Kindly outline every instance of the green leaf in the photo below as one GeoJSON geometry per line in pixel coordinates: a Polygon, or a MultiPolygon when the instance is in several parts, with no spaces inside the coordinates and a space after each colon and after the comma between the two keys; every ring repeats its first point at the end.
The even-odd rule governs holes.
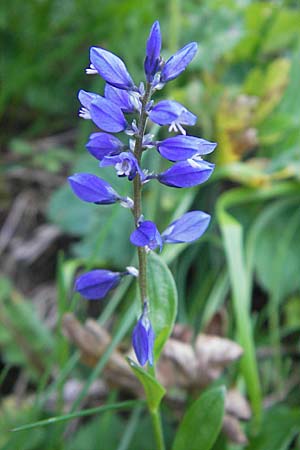
{"type": "Polygon", "coordinates": [[[166,392],[165,388],[151,375],[139,366],[133,361],[128,357],[128,362],[131,368],[136,376],[143,386],[145,391],[147,401],[149,410],[153,412],[157,410],[160,404],[160,403],[166,392]]]}
{"type": "Polygon", "coordinates": [[[143,404],[142,400],[128,400],[128,401],[105,405],[102,406],[74,412],[67,414],[53,417],[17,427],[11,430],[14,432],[22,431],[39,427],[52,425],[61,422],[67,421],[75,418],[88,416],[109,411],[113,411],[124,410],[134,408],[143,404]]]}
{"type": "Polygon", "coordinates": [[[172,275],[168,267],[158,255],[151,253],[148,258],[148,289],[150,304],[150,311],[151,319],[155,334],[154,356],[156,361],[158,359],[164,345],[171,333],[175,320],[177,312],[177,289],[172,275]]]}
{"type": "Polygon", "coordinates": [[[277,407],[268,411],[265,416],[262,425],[260,433],[252,440],[247,450],[287,450],[292,440],[300,430],[300,409],[290,409],[286,407],[277,407]]]}
{"type": "Polygon", "coordinates": [[[224,414],[225,388],[222,386],[207,391],[198,398],[187,411],[180,425],[176,435],[172,450],[207,450],[211,449],[221,429],[224,414]]]}

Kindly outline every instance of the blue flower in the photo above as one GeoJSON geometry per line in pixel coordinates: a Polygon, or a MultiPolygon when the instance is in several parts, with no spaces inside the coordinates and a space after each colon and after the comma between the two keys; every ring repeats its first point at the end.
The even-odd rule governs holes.
{"type": "Polygon", "coordinates": [[[121,197],[106,181],[92,174],[84,173],[78,173],[68,178],[71,187],[76,196],[82,200],[88,202],[98,204],[112,204],[118,201],[121,201],[122,206],[132,208],[133,204],[132,200],[128,198],[121,197]]]}
{"type": "Polygon", "coordinates": [[[82,90],[81,89],[78,93],[78,98],[82,105],[82,106],[79,111],[79,116],[84,119],[91,119],[90,109],[92,101],[99,97],[101,97],[97,94],[82,90]]]}
{"type": "Polygon", "coordinates": [[[98,72],[106,82],[120,89],[131,90],[135,89],[134,83],[123,61],[119,57],[108,51],[104,49],[96,47],[91,47],[90,52],[90,58],[91,64],[90,69],[87,70],[87,73],[93,73],[98,72]]]}
{"type": "Polygon", "coordinates": [[[97,133],[90,134],[89,142],[85,145],[90,154],[96,158],[96,159],[101,160],[106,156],[119,153],[124,149],[124,145],[118,138],[113,135],[102,132],[97,133]]]}
{"type": "Polygon", "coordinates": [[[155,335],[151,324],[148,309],[148,303],[144,302],[143,312],[136,325],[133,331],[132,338],[132,342],[133,346],[137,359],[141,366],[144,366],[148,361],[151,366],[153,365],[153,351],[155,335]]]}
{"type": "Polygon", "coordinates": [[[149,116],[152,121],[160,125],[170,125],[169,130],[170,131],[180,132],[185,135],[186,131],[183,129],[182,125],[195,125],[197,117],[186,108],[178,102],[170,100],[163,100],[156,104],[149,113],[149,116]]]}
{"type": "Polygon", "coordinates": [[[113,271],[98,269],[100,270],[93,270],[83,274],[79,277],[77,279],[75,283],[75,290],[88,300],[92,300],[101,299],[106,296],[109,291],[118,285],[121,280],[122,274],[118,272],[111,272],[113,271]]]}
{"type": "Polygon", "coordinates": [[[195,56],[196,56],[198,45],[194,42],[188,44],[177,52],[167,60],[162,69],[161,73],[160,82],[165,83],[172,80],[182,73],[195,56]]]}
{"type": "Polygon", "coordinates": [[[209,224],[210,220],[210,215],[204,212],[200,211],[191,211],[186,213],[178,219],[172,222],[166,229],[162,234],[162,238],[164,243],[183,243],[192,242],[196,240],[203,235],[207,228],[209,224]]]}
{"type": "Polygon", "coordinates": [[[100,164],[101,167],[111,166],[114,165],[118,176],[122,177],[126,176],[130,181],[134,179],[137,173],[139,174],[142,181],[144,180],[145,176],[138,164],[137,160],[134,155],[130,152],[123,152],[114,156],[105,156],[100,164]]]}
{"type": "Polygon", "coordinates": [[[106,98],[98,96],[90,103],[90,115],[92,120],[98,127],[104,131],[116,133],[123,131],[127,128],[127,124],[128,125],[120,107],[106,98]]]}
{"type": "Polygon", "coordinates": [[[160,234],[154,222],[148,221],[141,221],[136,229],[132,233],[130,237],[131,243],[139,247],[145,247],[151,250],[153,250],[159,247],[162,249],[162,239],[160,234]]]}
{"type": "Polygon", "coordinates": [[[208,227],[210,220],[210,215],[201,211],[190,211],[171,223],[162,234],[160,234],[155,224],[150,221],[145,221],[141,222],[131,235],[130,238],[131,243],[139,247],[146,247],[147,249],[154,250],[159,246],[162,251],[162,245],[166,243],[173,243],[171,244],[193,242],[202,236],[208,227]]]}
{"type": "Polygon", "coordinates": [[[161,173],[156,176],[151,175],[145,178],[147,179],[156,178],[160,181],[159,182],[168,186],[180,188],[191,187],[198,185],[206,181],[211,175],[214,169],[215,165],[201,159],[189,159],[187,160],[178,162],[164,172],[161,173]]]}
{"type": "Polygon", "coordinates": [[[148,82],[152,82],[155,75],[159,70],[161,61],[160,57],[161,45],[161,39],[160,26],[157,20],[152,26],[147,42],[146,49],[146,57],[144,63],[144,67],[146,78],[148,82]]]}
{"type": "Polygon", "coordinates": [[[132,96],[128,91],[121,89],[119,89],[108,84],[106,84],[104,92],[106,98],[117,105],[124,113],[134,113],[136,109],[135,105],[133,102],[134,98],[132,93],[132,96]]]}
{"type": "Polygon", "coordinates": [[[191,136],[177,135],[156,143],[157,150],[163,157],[171,161],[179,161],[186,160],[195,156],[196,155],[202,155],[210,153],[214,150],[217,144],[197,137],[191,136]]]}

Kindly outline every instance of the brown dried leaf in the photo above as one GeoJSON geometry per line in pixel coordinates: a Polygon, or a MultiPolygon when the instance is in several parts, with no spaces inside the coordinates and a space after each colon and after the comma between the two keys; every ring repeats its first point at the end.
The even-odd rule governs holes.
{"type": "Polygon", "coordinates": [[[197,363],[197,370],[200,375],[201,373],[202,380],[202,384],[206,385],[220,376],[224,368],[239,358],[240,358],[243,352],[242,348],[236,343],[228,339],[216,336],[212,336],[203,334],[199,334],[195,343],[195,352],[197,363]]]}
{"type": "Polygon", "coordinates": [[[248,402],[247,401],[241,394],[237,389],[230,389],[227,393],[225,403],[225,408],[226,412],[235,417],[242,420],[249,420],[251,417],[251,410],[248,402]]]}
{"type": "MultiPolygon", "coordinates": [[[[63,320],[63,330],[69,340],[75,344],[79,348],[83,362],[89,366],[94,367],[107,348],[111,341],[111,337],[105,329],[99,325],[96,321],[89,319],[84,326],[77,320],[73,314],[69,313],[64,315],[63,320]]],[[[123,355],[115,348],[104,370],[104,377],[108,383],[115,385],[124,389],[132,391],[137,394],[141,393],[141,389],[139,384],[125,360],[123,355]]]]}
{"type": "Polygon", "coordinates": [[[247,444],[248,442],[247,438],[240,424],[239,420],[232,416],[227,414],[225,414],[223,421],[223,430],[230,440],[235,443],[243,446],[247,444]]]}

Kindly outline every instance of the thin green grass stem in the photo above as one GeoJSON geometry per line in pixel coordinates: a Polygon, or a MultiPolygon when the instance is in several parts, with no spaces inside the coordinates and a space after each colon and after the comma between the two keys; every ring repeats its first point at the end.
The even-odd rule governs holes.
{"type": "Polygon", "coordinates": [[[156,450],[165,450],[165,446],[164,442],[163,433],[161,422],[161,419],[159,410],[153,410],[155,411],[150,411],[153,427],[156,443],[157,445],[156,450]]]}

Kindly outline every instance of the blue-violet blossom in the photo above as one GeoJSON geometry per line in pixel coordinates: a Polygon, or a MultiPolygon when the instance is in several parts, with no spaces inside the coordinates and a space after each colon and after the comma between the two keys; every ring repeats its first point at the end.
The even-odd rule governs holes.
{"type": "Polygon", "coordinates": [[[154,332],[151,323],[149,315],[148,306],[148,302],[145,300],[142,314],[133,330],[132,338],[132,342],[135,353],[139,363],[143,366],[148,362],[152,367],[153,363],[154,332]]]}
{"type": "MultiPolygon", "coordinates": [[[[75,282],[75,290],[88,300],[101,299],[113,288],[117,286],[125,275],[132,275],[142,280],[146,278],[145,252],[162,248],[164,244],[188,243],[194,241],[203,235],[210,222],[209,214],[199,211],[189,211],[174,221],[160,234],[154,221],[144,219],[141,206],[141,192],[143,184],[154,179],[167,186],[181,188],[196,186],[206,181],[214,171],[214,164],[203,160],[202,156],[211,153],[217,144],[195,136],[186,135],[185,126],[195,125],[197,117],[179,102],[171,100],[162,100],[156,103],[150,98],[154,93],[183,72],[196,55],[198,45],[194,42],[188,43],[165,61],[161,55],[162,41],[159,22],[155,21],[151,28],[146,45],[146,52],[144,61],[145,83],[135,84],[122,59],[109,51],[100,47],[90,47],[90,66],[86,70],[86,74],[99,74],[106,83],[103,97],[97,93],[80,90],[78,96],[81,105],[79,116],[93,121],[100,131],[92,133],[86,146],[89,153],[100,162],[100,167],[113,166],[119,177],[127,177],[129,181],[133,181],[136,206],[131,198],[119,195],[107,181],[89,173],[79,173],[69,177],[69,183],[75,195],[85,202],[108,205],[118,202],[124,207],[131,208],[134,216],[135,228],[130,237],[131,243],[139,247],[140,261],[139,271],[133,267],[127,267],[125,271],[115,272],[99,268],[80,275],[75,282]],[[143,153],[154,146],[160,155],[173,163],[172,166],[160,173],[155,174],[141,167],[143,153]],[[169,132],[180,133],[156,142],[150,130],[146,135],[147,119],[161,126],[168,126],[169,132]],[[130,141],[124,142],[113,134],[125,132],[130,141]]],[[[154,333],[150,319],[149,310],[151,301],[141,280],[140,286],[143,311],[133,331],[132,340],[135,353],[140,364],[153,364],[154,333]]]]}

